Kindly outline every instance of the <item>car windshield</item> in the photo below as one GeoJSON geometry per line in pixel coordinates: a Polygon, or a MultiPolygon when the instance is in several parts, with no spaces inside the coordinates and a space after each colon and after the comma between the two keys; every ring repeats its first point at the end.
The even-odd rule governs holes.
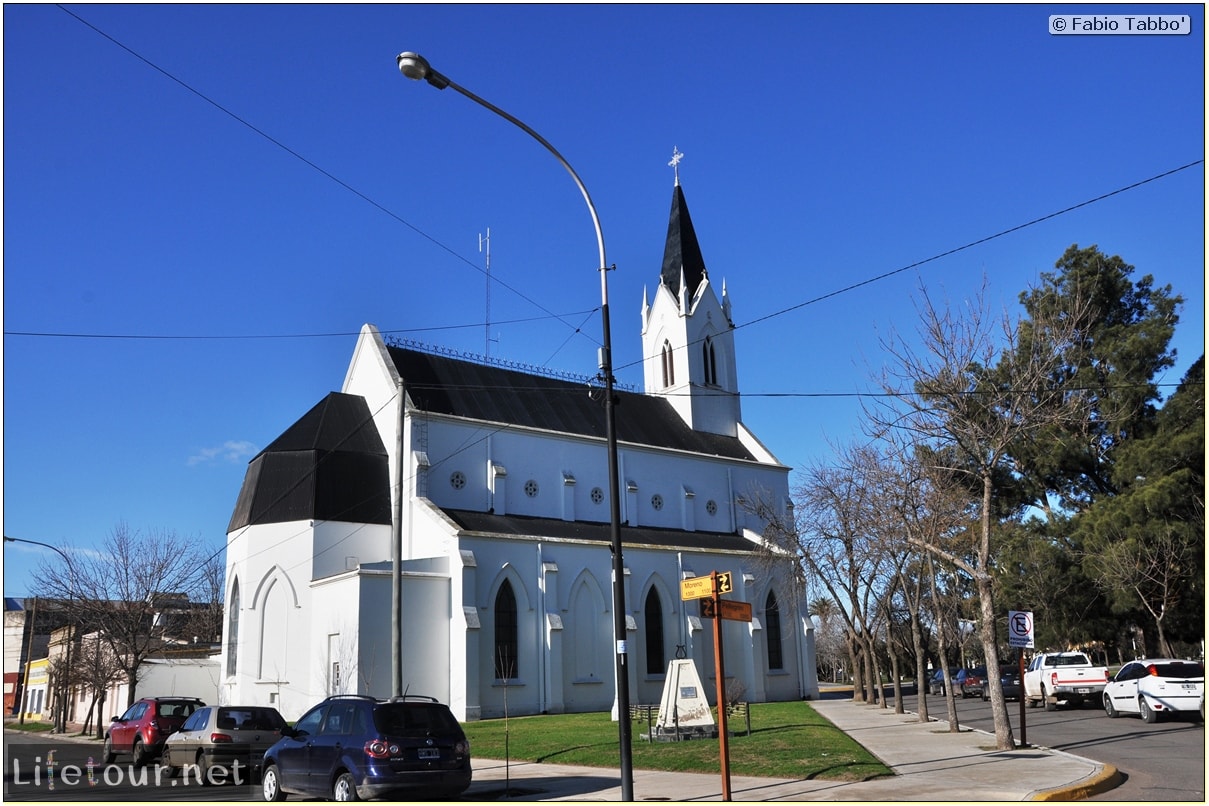
{"type": "Polygon", "coordinates": [[[398,735],[456,734],[460,729],[456,720],[448,709],[442,705],[426,703],[407,702],[405,703],[385,703],[374,709],[374,722],[378,730],[385,734],[398,735]]]}
{"type": "Polygon", "coordinates": [[[1089,660],[1085,655],[1079,654],[1073,654],[1069,655],[1061,655],[1052,658],[1052,663],[1047,663],[1047,665],[1060,666],[1086,666],[1091,665],[1089,660]]]}
{"type": "Polygon", "coordinates": [[[190,716],[198,707],[198,703],[186,702],[182,703],[164,702],[160,702],[156,704],[156,716],[166,718],[184,718],[190,716]]]}
{"type": "Polygon", "coordinates": [[[252,730],[278,730],[285,726],[285,721],[275,709],[254,707],[219,707],[216,723],[217,727],[227,729],[252,730]]]}
{"type": "Polygon", "coordinates": [[[1193,662],[1186,662],[1174,661],[1152,664],[1151,667],[1157,676],[1169,678],[1187,679],[1196,678],[1203,678],[1204,674],[1201,664],[1193,662]]]}

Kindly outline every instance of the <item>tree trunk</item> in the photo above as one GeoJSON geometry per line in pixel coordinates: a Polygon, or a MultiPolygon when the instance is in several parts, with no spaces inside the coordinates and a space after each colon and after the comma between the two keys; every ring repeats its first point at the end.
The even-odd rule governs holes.
{"type": "Polygon", "coordinates": [[[980,604],[980,633],[988,679],[985,684],[991,688],[991,708],[995,731],[997,750],[1015,750],[1014,739],[1003,696],[998,669],[998,650],[992,580],[989,573],[990,541],[990,517],[992,501],[992,476],[988,470],[983,476],[983,491],[981,521],[982,534],[979,552],[979,572],[976,577],[976,582],[980,604]]]}
{"type": "Polygon", "coordinates": [[[910,617],[910,624],[912,643],[915,653],[915,675],[917,691],[917,700],[918,720],[925,723],[929,721],[927,694],[927,679],[925,663],[925,650],[922,639],[922,632],[917,609],[912,607],[910,617]]]}
{"type": "Polygon", "coordinates": [[[898,656],[893,647],[891,636],[891,627],[888,619],[886,629],[886,639],[887,649],[890,661],[891,673],[891,683],[893,687],[896,714],[901,714],[905,713],[905,709],[903,705],[902,690],[899,672],[899,665],[898,656]]]}
{"type": "Polygon", "coordinates": [[[853,701],[863,701],[864,697],[864,689],[862,669],[858,652],[858,647],[855,635],[849,633],[847,642],[852,672],[852,679],[853,701]]]}

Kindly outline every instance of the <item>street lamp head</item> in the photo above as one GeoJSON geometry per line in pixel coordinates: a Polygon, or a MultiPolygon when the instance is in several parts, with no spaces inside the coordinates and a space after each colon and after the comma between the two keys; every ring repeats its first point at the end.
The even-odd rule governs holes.
{"type": "Polygon", "coordinates": [[[402,75],[410,79],[417,80],[423,79],[438,89],[443,89],[449,85],[449,79],[433,69],[427,60],[419,54],[412,52],[402,52],[397,58],[397,64],[402,75]]]}

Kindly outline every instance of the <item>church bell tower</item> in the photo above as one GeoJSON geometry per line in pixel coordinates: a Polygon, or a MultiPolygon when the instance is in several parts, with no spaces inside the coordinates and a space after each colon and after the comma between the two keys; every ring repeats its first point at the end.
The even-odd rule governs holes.
{"type": "Polygon", "coordinates": [[[645,289],[641,315],[645,393],[666,397],[687,424],[695,430],[735,437],[741,417],[730,300],[723,282],[720,301],[707,271],[679,180],[678,167],[683,154],[675,150],[670,164],[675,170],[675,181],[667,236],[658,286],[651,301],[645,289]]]}

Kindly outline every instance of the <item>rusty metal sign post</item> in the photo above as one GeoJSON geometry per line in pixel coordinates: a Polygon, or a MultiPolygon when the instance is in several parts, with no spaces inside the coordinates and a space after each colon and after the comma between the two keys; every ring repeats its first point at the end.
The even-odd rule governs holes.
{"type": "Polygon", "coordinates": [[[751,604],[720,599],[720,594],[733,591],[733,579],[731,573],[712,571],[708,577],[698,577],[682,580],[681,585],[682,600],[700,599],[700,616],[714,620],[715,670],[717,685],[718,727],[722,785],[722,800],[731,801],[730,768],[724,659],[721,621],[728,620],[751,621],[751,604]]]}
{"type": "MultiPolygon", "coordinates": [[[[722,801],[731,801],[729,749],[723,651],[722,630],[722,618],[714,618],[715,666],[717,689],[720,765],[721,763],[722,801]]],[[[712,602],[716,613],[720,610],[720,589],[719,578],[723,576],[714,571],[710,575],[712,582],[712,602]]],[[[726,573],[726,589],[730,590],[730,574],[726,573]]]]}

